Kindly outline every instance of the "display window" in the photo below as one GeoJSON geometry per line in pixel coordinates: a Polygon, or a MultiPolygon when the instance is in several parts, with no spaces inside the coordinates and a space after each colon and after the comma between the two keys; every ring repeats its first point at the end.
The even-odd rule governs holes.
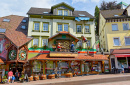
{"type": "Polygon", "coordinates": [[[118,64],[118,68],[121,69],[121,66],[123,62],[124,67],[127,68],[127,61],[126,57],[121,57],[123,58],[117,58],[118,64]]]}
{"type": "Polygon", "coordinates": [[[61,69],[61,74],[63,74],[67,73],[69,69],[69,65],[68,61],[60,61],[62,62],[58,62],[58,67],[60,71],[61,69]]]}
{"type": "Polygon", "coordinates": [[[47,61],[46,64],[46,68],[45,69],[47,74],[51,74],[54,73],[55,66],[55,62],[53,61],[47,61]]]}
{"type": "MultiPolygon", "coordinates": [[[[79,74],[81,73],[80,68],[80,62],[76,61],[72,61],[71,66],[73,72],[74,70],[74,73],[79,74]]],[[[84,69],[84,68],[83,67],[83,69],[84,69]]]]}
{"type": "Polygon", "coordinates": [[[35,72],[38,73],[36,72],[41,72],[42,70],[41,66],[42,68],[42,62],[40,61],[34,61],[33,64],[34,65],[33,70],[34,74],[35,72]]]}

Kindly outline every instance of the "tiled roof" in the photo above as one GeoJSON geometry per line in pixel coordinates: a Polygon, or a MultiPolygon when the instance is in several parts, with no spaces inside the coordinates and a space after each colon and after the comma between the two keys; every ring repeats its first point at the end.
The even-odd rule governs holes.
{"type": "Polygon", "coordinates": [[[111,50],[111,54],[130,54],[130,49],[113,49],[115,50],[111,50]]]}
{"type": "Polygon", "coordinates": [[[96,54],[92,56],[89,55],[79,54],[78,57],[72,58],[55,58],[49,57],[49,54],[41,54],[37,56],[30,59],[28,60],[91,60],[89,61],[93,60],[97,61],[108,60],[107,56],[99,54],[96,54]]]}
{"type": "Polygon", "coordinates": [[[10,15],[10,16],[1,17],[0,20],[0,28],[2,28],[6,29],[6,32],[3,34],[11,41],[18,47],[19,47],[30,41],[32,38],[27,38],[27,34],[28,30],[27,27],[28,29],[28,18],[26,17],[14,15],[10,15]],[[3,19],[10,19],[10,21],[8,22],[3,22],[3,19]],[[22,25],[26,26],[26,29],[21,29],[21,26],[24,26],[22,25]],[[23,20],[23,19],[27,21],[26,23],[21,21],[23,20]]]}
{"type": "Polygon", "coordinates": [[[121,17],[125,17],[122,15],[124,11],[124,9],[115,9],[113,10],[101,10],[100,13],[102,14],[104,18],[110,18],[117,17],[115,18],[121,17]],[[114,15],[118,15],[119,16],[114,16],[114,15]]]}
{"type": "MultiPolygon", "coordinates": [[[[53,15],[53,12],[52,14],[51,9],[45,8],[39,8],[31,7],[27,13],[27,14],[32,15],[30,14],[43,15],[53,15]],[[44,12],[48,12],[49,13],[44,13],[44,12]]],[[[75,11],[71,14],[74,14],[72,16],[76,17],[80,17],[79,14],[81,14],[86,15],[84,17],[94,18],[92,15],[85,11],[75,11]]]]}
{"type": "Polygon", "coordinates": [[[65,31],[62,31],[58,33],[49,38],[49,42],[50,41],[55,37],[61,34],[66,34],[72,37],[76,40],[76,42],[80,40],[75,36],[70,33],[65,31]]]}

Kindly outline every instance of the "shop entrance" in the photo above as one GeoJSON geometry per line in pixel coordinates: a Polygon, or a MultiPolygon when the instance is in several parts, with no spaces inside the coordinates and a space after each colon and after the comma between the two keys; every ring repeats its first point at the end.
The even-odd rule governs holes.
{"type": "Polygon", "coordinates": [[[23,63],[17,63],[19,64],[13,63],[12,62],[9,66],[9,70],[12,70],[14,75],[15,75],[16,71],[17,69],[19,73],[20,72],[21,73],[23,69],[23,63]]]}

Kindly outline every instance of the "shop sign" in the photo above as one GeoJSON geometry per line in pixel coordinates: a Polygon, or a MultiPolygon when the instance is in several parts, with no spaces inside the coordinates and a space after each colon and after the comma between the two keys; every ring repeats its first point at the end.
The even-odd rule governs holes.
{"type": "Polygon", "coordinates": [[[78,55],[78,54],[66,53],[67,54],[61,53],[50,53],[50,57],[77,57],[78,55]]]}

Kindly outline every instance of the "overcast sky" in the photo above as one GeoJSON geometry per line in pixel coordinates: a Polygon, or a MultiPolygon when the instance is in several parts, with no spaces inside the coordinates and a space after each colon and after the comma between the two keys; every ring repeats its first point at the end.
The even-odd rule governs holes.
{"type": "MultiPolygon", "coordinates": [[[[51,8],[51,6],[52,6],[59,3],[64,2],[70,5],[76,9],[74,10],[79,10],[86,11],[93,15],[94,15],[95,6],[98,5],[96,6],[100,6],[100,3],[104,0],[0,0],[0,17],[7,16],[12,14],[14,15],[27,16],[27,14],[26,14],[30,8],[30,7],[34,7],[47,8],[51,8]]],[[[130,0],[125,0],[124,1],[128,4],[130,4],[130,0]]],[[[122,0],[116,0],[117,2],[118,3],[122,1],[124,0],[122,0]]],[[[109,1],[114,1],[112,0],[106,0],[109,1]]]]}

